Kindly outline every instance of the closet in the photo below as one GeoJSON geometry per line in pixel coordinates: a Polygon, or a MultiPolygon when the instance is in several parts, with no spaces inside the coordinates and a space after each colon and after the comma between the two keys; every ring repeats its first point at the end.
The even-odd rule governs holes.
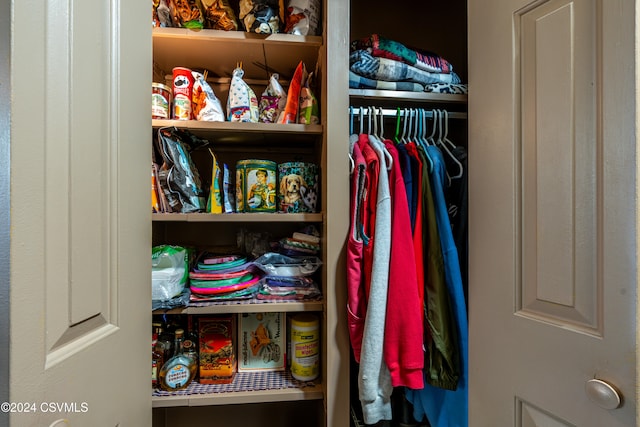
{"type": "MultiPolygon", "coordinates": [[[[214,215],[206,214],[153,214],[153,244],[210,245],[234,245],[239,229],[257,233],[267,231],[275,235],[290,233],[310,223],[319,229],[322,237],[322,302],[246,305],[225,305],[170,310],[166,315],[186,314],[201,315],[269,311],[291,314],[307,311],[319,315],[321,322],[321,373],[319,379],[305,386],[276,386],[270,390],[219,389],[191,394],[177,393],[171,396],[156,393],[152,399],[154,426],[205,426],[213,420],[223,424],[262,426],[346,426],[350,422],[349,357],[350,351],[346,327],[345,267],[343,247],[348,225],[349,160],[347,155],[348,107],[375,107],[387,110],[385,125],[390,132],[397,117],[388,113],[397,109],[439,109],[462,115],[466,110],[466,96],[348,89],[349,41],[377,33],[404,43],[436,52],[451,62],[462,80],[466,81],[466,3],[433,2],[411,6],[411,10],[392,8],[382,2],[353,1],[349,3],[324,0],[322,34],[317,36],[263,35],[206,30],[199,32],[173,28],[153,29],[154,81],[164,82],[174,66],[208,69],[214,91],[225,106],[231,73],[238,62],[242,62],[246,80],[258,96],[265,88],[270,72],[278,72],[285,83],[290,79],[298,62],[303,60],[308,70],[318,70],[318,98],[320,110],[320,125],[279,125],[229,122],[215,123],[153,120],[154,135],[160,127],[176,125],[212,142],[212,147],[219,159],[233,168],[239,159],[262,158],[278,162],[302,161],[318,163],[320,171],[320,208],[318,213],[305,214],[251,213],[214,215]]],[[[449,137],[459,145],[466,145],[466,121],[452,118],[449,122],[449,137]]],[[[208,152],[193,152],[194,160],[199,167],[208,163],[208,152]]],[[[211,171],[205,166],[200,172],[204,181],[211,171]]]]}

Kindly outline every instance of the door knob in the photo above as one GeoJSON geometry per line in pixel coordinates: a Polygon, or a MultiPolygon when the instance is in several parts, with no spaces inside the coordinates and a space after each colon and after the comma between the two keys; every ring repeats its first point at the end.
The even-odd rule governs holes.
{"type": "Polygon", "coordinates": [[[618,408],[621,404],[621,396],[617,389],[610,384],[602,380],[596,379],[591,379],[586,382],[585,389],[587,395],[591,401],[604,409],[610,410],[618,408]]]}

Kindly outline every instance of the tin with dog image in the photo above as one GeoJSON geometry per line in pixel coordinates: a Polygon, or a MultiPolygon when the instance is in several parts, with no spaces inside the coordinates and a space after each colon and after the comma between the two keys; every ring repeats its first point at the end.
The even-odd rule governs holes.
{"type": "Polygon", "coordinates": [[[317,212],[319,192],[318,173],[318,168],[316,164],[303,162],[287,162],[278,164],[278,212],[289,213],[313,213],[317,212]]]}

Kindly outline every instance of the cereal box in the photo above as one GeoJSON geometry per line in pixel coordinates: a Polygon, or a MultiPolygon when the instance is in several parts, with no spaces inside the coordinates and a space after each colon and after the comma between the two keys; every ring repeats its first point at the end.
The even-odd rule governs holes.
{"type": "Polygon", "coordinates": [[[233,315],[228,316],[200,317],[198,321],[199,325],[199,382],[203,384],[224,384],[231,383],[235,374],[236,368],[236,361],[234,345],[234,336],[235,324],[233,315]]]}
{"type": "Polygon", "coordinates": [[[284,313],[273,313],[244,313],[239,315],[238,338],[239,342],[238,363],[238,372],[264,371],[277,371],[284,370],[286,365],[286,326],[284,313]]]}

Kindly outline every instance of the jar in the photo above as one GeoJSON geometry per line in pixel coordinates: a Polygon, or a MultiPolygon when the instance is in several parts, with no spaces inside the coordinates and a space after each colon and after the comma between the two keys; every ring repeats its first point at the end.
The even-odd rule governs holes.
{"type": "Polygon", "coordinates": [[[304,313],[294,316],[291,320],[290,334],[291,338],[291,372],[293,377],[300,381],[310,381],[316,379],[319,374],[319,348],[320,344],[319,327],[319,321],[316,315],[309,313],[304,313]]]}

